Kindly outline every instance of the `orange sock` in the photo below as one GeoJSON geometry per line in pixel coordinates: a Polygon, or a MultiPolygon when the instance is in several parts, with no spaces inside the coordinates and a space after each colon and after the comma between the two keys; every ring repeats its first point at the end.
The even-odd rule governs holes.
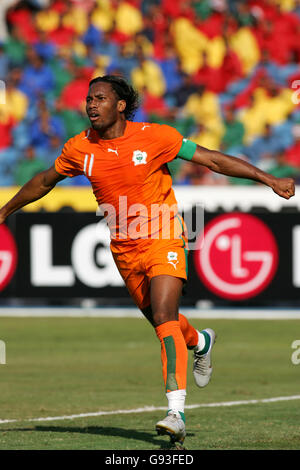
{"type": "Polygon", "coordinates": [[[198,343],[198,333],[196,329],[190,324],[185,316],[179,313],[179,321],[180,327],[186,343],[187,347],[190,349],[194,348],[198,343]]]}
{"type": "Polygon", "coordinates": [[[188,357],[186,344],[180,326],[179,321],[171,321],[164,323],[155,328],[156,333],[161,343],[161,356],[163,371],[163,377],[167,393],[176,390],[186,389],[186,381],[188,357]]]}

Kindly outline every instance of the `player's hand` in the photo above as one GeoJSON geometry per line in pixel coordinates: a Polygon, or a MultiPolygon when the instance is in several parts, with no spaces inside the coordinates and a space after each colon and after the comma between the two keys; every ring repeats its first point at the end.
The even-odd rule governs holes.
{"type": "Polygon", "coordinates": [[[276,178],[272,185],[272,188],[275,193],[282,197],[286,199],[290,199],[291,197],[295,195],[295,184],[293,179],[291,178],[276,178]]]}

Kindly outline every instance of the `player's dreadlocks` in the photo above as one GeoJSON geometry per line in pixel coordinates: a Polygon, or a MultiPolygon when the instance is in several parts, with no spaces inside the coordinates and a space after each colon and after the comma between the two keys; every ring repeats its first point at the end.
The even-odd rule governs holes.
{"type": "Polygon", "coordinates": [[[126,119],[130,120],[133,118],[136,111],[139,106],[139,97],[138,93],[132,86],[127,83],[125,79],[117,75],[106,75],[101,77],[97,77],[90,81],[89,86],[90,86],[94,83],[100,82],[104,82],[109,83],[119,99],[126,101],[126,107],[124,112],[126,119]]]}

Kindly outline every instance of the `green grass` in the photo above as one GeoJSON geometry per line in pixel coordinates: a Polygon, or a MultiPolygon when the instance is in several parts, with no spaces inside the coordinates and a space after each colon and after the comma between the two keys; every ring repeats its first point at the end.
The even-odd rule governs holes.
{"type": "MultiPolygon", "coordinates": [[[[7,365],[0,365],[0,419],[17,419],[15,423],[0,424],[0,450],[49,449],[159,450],[169,448],[168,438],[155,435],[155,422],[163,417],[164,411],[112,415],[57,421],[26,421],[31,418],[67,415],[100,411],[109,411],[150,406],[167,406],[161,372],[160,345],[150,325],[142,319],[58,318],[0,318],[0,337],[6,344],[7,365]]],[[[299,321],[214,320],[210,321],[192,320],[193,324],[199,328],[210,326],[216,330],[218,336],[214,352],[214,371],[211,383],[202,391],[194,385],[192,374],[192,355],[190,351],[189,360],[187,405],[258,399],[300,394],[300,365],[293,365],[291,361],[293,340],[300,339],[299,321]]],[[[190,450],[240,449],[247,450],[300,449],[300,400],[252,404],[227,407],[186,409],[187,430],[186,447],[190,450]]]]}

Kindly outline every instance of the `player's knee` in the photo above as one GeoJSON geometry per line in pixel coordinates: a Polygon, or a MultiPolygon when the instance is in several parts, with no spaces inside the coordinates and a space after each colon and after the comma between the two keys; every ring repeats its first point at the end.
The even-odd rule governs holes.
{"type": "Polygon", "coordinates": [[[154,327],[156,327],[160,325],[169,321],[174,321],[178,320],[178,315],[177,317],[176,313],[170,312],[166,310],[160,310],[156,312],[152,312],[152,315],[154,327]]]}

